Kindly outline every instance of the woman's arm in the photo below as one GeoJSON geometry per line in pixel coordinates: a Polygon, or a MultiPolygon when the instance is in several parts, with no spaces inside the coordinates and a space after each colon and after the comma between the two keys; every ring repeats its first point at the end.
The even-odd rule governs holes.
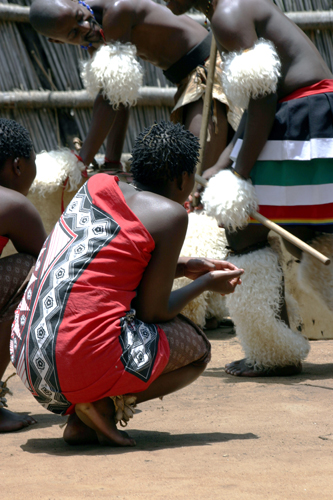
{"type": "Polygon", "coordinates": [[[159,224],[156,224],[156,230],[149,230],[155,241],[155,247],[150,261],[144,274],[137,292],[137,296],[132,305],[136,309],[139,319],[148,322],[160,322],[170,320],[180,312],[188,302],[206,290],[217,291],[224,294],[233,291],[238,282],[238,278],[242,274],[243,270],[216,270],[203,274],[188,285],[178,290],[171,292],[173,282],[176,272],[179,254],[185,237],[187,226],[187,212],[179,205],[174,204],[167,212],[162,210],[158,215],[159,224]]]}

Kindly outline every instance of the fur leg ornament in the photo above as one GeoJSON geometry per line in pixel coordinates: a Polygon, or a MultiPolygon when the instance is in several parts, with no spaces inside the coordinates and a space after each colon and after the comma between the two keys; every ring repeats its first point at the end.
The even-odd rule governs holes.
{"type": "MultiPolygon", "coordinates": [[[[298,280],[303,288],[309,293],[311,294],[315,293],[318,299],[333,313],[333,264],[325,266],[316,259],[303,251],[301,262],[298,271],[298,280]]],[[[312,247],[328,256],[333,262],[333,234],[327,234],[323,234],[313,240],[311,244],[312,247]]]]}
{"type": "Polygon", "coordinates": [[[134,412],[135,414],[136,400],[137,398],[134,396],[130,396],[124,395],[126,396],[119,396],[111,397],[114,403],[116,412],[114,417],[117,425],[118,421],[122,427],[126,427],[129,419],[133,418],[134,412]]]}
{"type": "Polygon", "coordinates": [[[96,96],[97,92],[102,92],[103,97],[108,100],[115,110],[121,104],[128,106],[132,106],[136,104],[139,94],[139,90],[142,85],[143,79],[143,70],[139,62],[136,58],[137,51],[135,46],[130,43],[124,44],[116,41],[115,43],[106,45],[99,48],[90,60],[82,63],[81,72],[81,77],[85,87],[92,96],[96,96]]]}
{"type": "Polygon", "coordinates": [[[245,270],[242,280],[242,285],[238,287],[234,293],[227,296],[227,305],[231,316],[236,326],[236,331],[246,355],[249,366],[259,369],[297,365],[307,356],[310,348],[308,340],[297,331],[293,331],[282,321],[278,318],[281,302],[283,279],[283,273],[278,261],[278,256],[271,248],[267,247],[247,254],[230,256],[229,260],[237,266],[245,270]]]}
{"type": "Polygon", "coordinates": [[[36,162],[37,172],[36,177],[31,187],[30,192],[38,192],[42,197],[57,190],[68,179],[66,186],[67,191],[72,191],[77,189],[82,179],[82,175],[85,170],[85,166],[69,148],[62,148],[61,149],[48,152],[44,151],[36,155],[36,162]]]}
{"type": "Polygon", "coordinates": [[[256,42],[252,48],[239,52],[233,52],[225,55],[221,66],[222,70],[222,86],[229,101],[241,108],[247,109],[250,98],[256,99],[276,92],[278,80],[281,74],[281,63],[274,44],[270,41],[261,38],[256,42]]]}
{"type": "Polygon", "coordinates": [[[16,375],[16,373],[14,373],[8,377],[4,382],[2,381],[0,381],[0,408],[6,407],[7,408],[8,407],[7,402],[6,396],[7,394],[12,395],[12,393],[8,387],[7,388],[7,383],[10,378],[16,375]]]}
{"type": "Polygon", "coordinates": [[[223,224],[225,228],[234,231],[239,228],[243,228],[248,224],[249,214],[258,208],[258,202],[254,187],[250,181],[243,180],[236,176],[228,169],[221,171],[215,176],[210,179],[202,197],[203,204],[208,215],[214,217],[219,224],[223,224]]]}

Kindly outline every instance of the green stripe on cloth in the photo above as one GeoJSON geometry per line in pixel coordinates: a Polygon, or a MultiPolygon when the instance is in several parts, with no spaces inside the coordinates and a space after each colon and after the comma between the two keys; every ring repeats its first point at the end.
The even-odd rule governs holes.
{"type": "Polygon", "coordinates": [[[253,184],[258,185],[292,186],[303,185],[333,184],[333,158],[326,158],[324,159],[315,159],[308,161],[261,161],[256,163],[251,172],[251,177],[253,184]]]}

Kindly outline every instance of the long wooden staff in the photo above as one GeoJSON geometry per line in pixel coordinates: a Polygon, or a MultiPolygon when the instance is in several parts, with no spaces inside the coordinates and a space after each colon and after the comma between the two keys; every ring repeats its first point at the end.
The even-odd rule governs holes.
{"type": "MultiPolygon", "coordinates": [[[[197,174],[201,176],[202,170],[202,166],[207,140],[207,133],[209,117],[212,99],[212,93],[214,78],[216,61],[217,51],[217,47],[214,35],[212,35],[211,47],[210,52],[209,63],[209,67],[207,77],[203,108],[202,117],[199,140],[200,144],[199,160],[197,166],[197,174]]],[[[196,191],[196,187],[195,185],[192,194],[192,203],[195,207],[198,203],[198,199],[193,195],[196,191]]]]}
{"type": "MultiPolygon", "coordinates": [[[[303,251],[306,252],[317,259],[325,265],[330,265],[330,259],[310,246],[278,225],[265,217],[261,214],[253,210],[250,215],[254,219],[261,223],[269,229],[274,231],[282,237],[303,251]]],[[[207,187],[208,181],[196,173],[195,178],[196,182],[200,184],[205,187],[207,187]]]]}

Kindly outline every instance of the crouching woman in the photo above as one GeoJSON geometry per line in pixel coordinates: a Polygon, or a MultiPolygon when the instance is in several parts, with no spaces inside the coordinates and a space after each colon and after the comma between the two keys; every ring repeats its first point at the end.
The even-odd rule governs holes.
{"type": "Polygon", "coordinates": [[[228,293],[233,292],[243,271],[229,263],[197,258],[178,259],[187,228],[187,214],[182,205],[193,188],[199,145],[196,137],[179,125],[163,122],[144,130],[137,138],[132,154],[133,185],[119,182],[118,177],[101,174],[93,175],[76,195],[45,242],[24,296],[15,314],[11,340],[11,356],[18,373],[37,401],[52,412],[70,416],[63,436],[69,444],[94,443],[132,447],[136,442],[117,428],[116,422],[126,423],[134,405],[169,394],[190,384],[203,372],[210,358],[210,345],[203,332],[179,313],[187,302],[206,290],[228,293]],[[184,288],[171,292],[173,278],[186,275],[194,280],[184,288]]]}

